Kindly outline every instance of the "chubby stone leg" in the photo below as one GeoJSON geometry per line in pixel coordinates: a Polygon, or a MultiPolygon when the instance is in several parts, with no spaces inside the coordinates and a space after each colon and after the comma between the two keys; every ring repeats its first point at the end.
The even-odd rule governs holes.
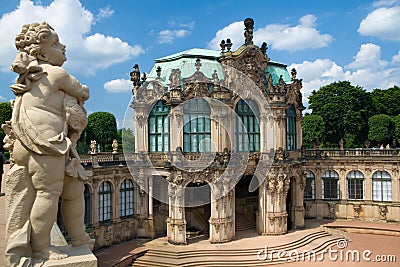
{"type": "Polygon", "coordinates": [[[55,247],[50,245],[50,232],[57,215],[58,195],[46,192],[40,191],[37,194],[34,204],[32,208],[31,216],[32,228],[31,236],[32,240],[32,249],[34,253],[34,258],[40,258],[46,260],[56,260],[63,259],[69,256],[63,253],[62,253],[55,247]]]}
{"type": "Polygon", "coordinates": [[[58,208],[58,201],[63,187],[64,169],[65,157],[54,157],[39,155],[33,155],[29,162],[29,168],[32,175],[33,184],[36,190],[36,197],[32,206],[30,217],[32,230],[31,231],[31,240],[32,250],[36,258],[55,260],[66,258],[66,255],[58,251],[56,247],[50,245],[50,233],[53,225],[56,220],[58,208]]]}
{"type": "Polygon", "coordinates": [[[78,178],[66,176],[64,182],[64,186],[63,191],[61,197],[63,199],[61,209],[62,217],[66,228],[71,239],[72,246],[88,245],[91,250],[94,246],[94,239],[90,239],[89,235],[85,232],[84,217],[85,212],[84,191],[84,185],[82,181],[78,178]]]}

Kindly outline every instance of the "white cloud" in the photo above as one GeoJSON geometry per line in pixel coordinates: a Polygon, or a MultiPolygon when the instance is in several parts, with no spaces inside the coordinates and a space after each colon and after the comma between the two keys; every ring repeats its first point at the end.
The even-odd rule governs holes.
{"type": "Polygon", "coordinates": [[[106,82],[104,85],[104,89],[109,92],[115,93],[124,92],[130,92],[132,89],[132,82],[128,80],[124,79],[116,79],[106,82]]]}
{"type": "Polygon", "coordinates": [[[179,23],[173,20],[168,22],[168,26],[174,28],[179,28],[177,29],[167,29],[163,30],[158,33],[158,43],[160,44],[167,43],[172,44],[175,39],[178,38],[182,38],[191,34],[191,30],[193,30],[195,25],[195,21],[191,21],[186,23],[179,23]]]}
{"type": "Polygon", "coordinates": [[[400,52],[399,50],[398,54],[394,55],[392,58],[392,64],[400,64],[400,52]]]}
{"type": "Polygon", "coordinates": [[[111,10],[109,6],[105,6],[107,7],[101,8],[100,7],[99,12],[96,16],[96,20],[97,22],[102,20],[113,16],[114,12],[114,10],[111,10]]]}
{"type": "Polygon", "coordinates": [[[400,0],[379,0],[374,2],[373,2],[372,6],[375,7],[379,7],[386,6],[384,7],[392,6],[396,4],[400,3],[400,0]]]}
{"type": "Polygon", "coordinates": [[[400,32],[398,29],[398,25],[400,25],[400,6],[396,6],[388,8],[386,7],[379,8],[375,10],[368,14],[366,18],[361,21],[358,31],[361,35],[366,36],[371,36],[378,37],[385,40],[391,40],[400,41],[400,32]]]}
{"type": "Polygon", "coordinates": [[[220,49],[220,45],[219,45],[221,41],[230,38],[233,44],[232,49],[233,50],[237,49],[238,47],[244,43],[244,36],[243,38],[244,28],[243,21],[237,21],[239,22],[234,22],[232,23],[220,30],[218,30],[214,38],[208,43],[207,47],[211,49],[218,50],[220,49]]]}
{"type": "Polygon", "coordinates": [[[183,29],[178,29],[180,30],[163,30],[159,32],[158,41],[159,44],[166,43],[173,43],[173,40],[176,38],[181,38],[186,36],[190,34],[191,33],[187,30],[183,29]]]}
{"type": "MultiPolygon", "coordinates": [[[[263,41],[267,42],[270,47],[277,50],[286,50],[291,52],[308,49],[314,49],[328,46],[333,37],[328,34],[322,34],[317,30],[316,25],[317,16],[309,14],[300,18],[298,25],[291,27],[285,24],[269,24],[264,27],[256,29],[254,32],[254,43],[260,45],[263,41]]],[[[234,22],[227,26],[217,32],[215,37],[208,43],[208,47],[214,49],[219,49],[219,44],[223,39],[230,38],[233,43],[233,49],[235,49],[245,42],[243,37],[244,29],[243,22],[234,22]]]]}
{"type": "Polygon", "coordinates": [[[383,60],[381,60],[381,48],[377,45],[370,43],[366,43],[368,44],[362,44],[359,51],[358,52],[354,58],[354,61],[347,65],[346,68],[353,69],[361,69],[365,68],[376,69],[381,68],[387,66],[388,62],[383,60]]]}
{"type": "MultiPolygon", "coordinates": [[[[9,71],[9,67],[16,54],[16,50],[14,46],[14,37],[20,32],[22,25],[29,23],[46,21],[53,27],[59,35],[62,42],[67,45],[67,54],[68,60],[65,65],[73,72],[79,72],[87,74],[94,74],[97,70],[106,68],[113,64],[131,59],[144,51],[139,45],[132,46],[118,38],[110,36],[105,36],[100,33],[90,34],[92,27],[96,22],[95,16],[88,10],[84,8],[79,0],[55,0],[47,6],[35,5],[33,1],[29,0],[21,0],[17,8],[13,11],[2,16],[0,20],[0,60],[0,70],[4,72],[9,71]]],[[[96,17],[105,18],[112,15],[112,11],[106,8],[96,17]]]]}
{"type": "MultiPolygon", "coordinates": [[[[287,69],[295,68],[298,73],[298,77],[303,79],[303,103],[308,107],[308,98],[313,90],[317,90],[321,87],[340,80],[345,80],[350,81],[352,85],[358,85],[364,88],[365,90],[370,91],[376,88],[386,89],[399,84],[400,68],[388,62],[380,59],[380,47],[372,44],[363,44],[354,58],[354,61],[344,67],[340,66],[329,59],[318,59],[312,62],[308,61],[291,64],[287,69]],[[369,56],[373,59],[368,61],[368,52],[372,52],[369,56]]],[[[392,62],[400,61],[400,51],[397,55],[393,56],[392,62]]]]}

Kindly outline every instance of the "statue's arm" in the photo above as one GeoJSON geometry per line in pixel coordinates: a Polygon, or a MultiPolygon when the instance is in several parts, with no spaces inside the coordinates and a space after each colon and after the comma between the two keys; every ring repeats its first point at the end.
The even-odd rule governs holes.
{"type": "Polygon", "coordinates": [[[88,99],[89,97],[89,90],[87,86],[80,83],[79,82],[74,76],[70,75],[67,71],[62,68],[59,68],[58,72],[59,76],[58,82],[59,84],[59,88],[65,92],[66,93],[72,96],[77,98],[79,100],[84,101],[88,99]]]}

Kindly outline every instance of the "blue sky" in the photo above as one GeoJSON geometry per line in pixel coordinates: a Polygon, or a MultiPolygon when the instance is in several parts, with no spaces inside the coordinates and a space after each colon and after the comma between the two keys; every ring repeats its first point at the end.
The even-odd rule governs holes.
{"type": "Polygon", "coordinates": [[[94,0],[1,0],[0,11],[0,101],[8,101],[14,97],[9,88],[16,78],[15,74],[8,69],[15,55],[14,38],[25,23],[46,21],[52,25],[59,34],[62,42],[67,45],[67,61],[64,67],[82,83],[87,84],[92,92],[86,107],[89,112],[108,111],[116,116],[119,127],[122,127],[123,118],[131,97],[131,84],[129,74],[134,64],[139,64],[141,71],[149,73],[154,63],[154,59],[192,48],[204,48],[219,49],[218,43],[223,39],[231,38],[236,48],[244,43],[243,30],[243,21],[247,16],[255,19],[254,42],[259,45],[265,40],[268,44],[268,54],[272,61],[287,64],[289,70],[294,67],[298,70],[298,77],[303,79],[303,100],[307,106],[307,97],[311,91],[338,80],[348,80],[354,85],[359,85],[369,91],[375,88],[385,89],[400,84],[400,0],[388,0],[368,1],[364,0],[250,1],[141,1],[116,0],[112,1],[94,0]]]}

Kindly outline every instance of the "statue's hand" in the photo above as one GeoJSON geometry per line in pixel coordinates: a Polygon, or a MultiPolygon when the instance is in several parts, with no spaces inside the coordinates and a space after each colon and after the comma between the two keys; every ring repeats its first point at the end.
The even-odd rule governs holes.
{"type": "Polygon", "coordinates": [[[88,86],[84,85],[83,84],[82,89],[83,91],[81,100],[84,101],[86,101],[89,97],[90,95],[88,86]]]}

